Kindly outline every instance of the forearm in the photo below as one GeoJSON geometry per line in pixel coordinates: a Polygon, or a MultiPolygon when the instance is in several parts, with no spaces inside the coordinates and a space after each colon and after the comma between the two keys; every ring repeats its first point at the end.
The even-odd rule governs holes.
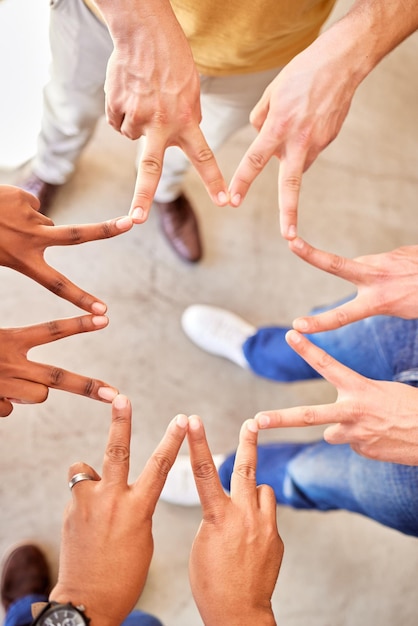
{"type": "MultiPolygon", "coordinates": [[[[92,0],[101,13],[108,27],[113,40],[120,43],[127,40],[141,26],[148,23],[149,18],[156,18],[161,24],[173,22],[172,23],[178,24],[169,0],[152,0],[152,2],[144,2],[144,0],[92,0]]],[[[164,36],[164,28],[162,25],[161,32],[161,36],[164,36]]]]}
{"type": "Polygon", "coordinates": [[[394,1],[380,0],[357,0],[348,12],[342,19],[329,29],[329,33],[333,33],[340,43],[336,49],[347,50],[348,71],[354,71],[359,82],[365,78],[384,57],[418,28],[418,3],[414,0],[398,0],[394,1]]]}
{"type": "Polygon", "coordinates": [[[242,607],[229,612],[225,606],[211,607],[208,612],[204,607],[198,607],[205,626],[276,626],[276,621],[273,612],[271,608],[260,608],[252,610],[243,609],[242,607]]]}

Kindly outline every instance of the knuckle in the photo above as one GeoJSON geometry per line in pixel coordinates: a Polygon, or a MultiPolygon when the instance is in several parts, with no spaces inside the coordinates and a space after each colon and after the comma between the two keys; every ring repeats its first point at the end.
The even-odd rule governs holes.
{"type": "Polygon", "coordinates": [[[106,455],[109,460],[113,463],[125,463],[129,458],[129,450],[126,445],[116,444],[112,444],[107,447],[106,451],[106,455]]]}
{"type": "Polygon", "coordinates": [[[69,227],[69,233],[70,239],[73,243],[77,243],[80,242],[81,238],[81,234],[79,226],[73,225],[69,227]]]}
{"type": "Polygon", "coordinates": [[[157,453],[152,457],[152,461],[156,472],[160,477],[166,478],[172,466],[172,463],[170,459],[166,454],[162,453],[157,453]]]}
{"type": "MultiPolygon", "coordinates": [[[[90,318],[85,316],[81,316],[77,319],[78,331],[81,333],[88,331],[90,327],[89,322],[91,322],[90,318]]],[[[83,299],[80,299],[80,304],[82,300],[83,299]]]]}
{"type": "Polygon", "coordinates": [[[341,309],[336,311],[336,320],[339,327],[342,327],[346,325],[349,321],[348,315],[344,309],[341,309]]]}
{"type": "Polygon", "coordinates": [[[214,155],[212,151],[209,147],[205,147],[198,152],[196,156],[196,160],[200,163],[204,163],[209,161],[213,159],[214,155]]]}
{"type": "Polygon", "coordinates": [[[64,376],[64,372],[61,368],[53,367],[50,371],[50,382],[52,387],[59,387],[61,384],[63,380],[64,376]]]}
{"type": "Polygon", "coordinates": [[[345,263],[345,262],[344,258],[338,255],[332,255],[330,261],[330,269],[335,272],[339,272],[343,270],[345,263]]]}
{"type": "Polygon", "coordinates": [[[299,191],[301,187],[301,177],[299,176],[288,176],[284,181],[285,186],[289,189],[293,191],[299,191]]]}
{"type": "Polygon", "coordinates": [[[266,159],[265,159],[263,154],[262,154],[258,152],[256,153],[250,153],[248,156],[248,161],[250,165],[255,171],[259,172],[263,169],[266,164],[266,159]]]}
{"type": "Polygon", "coordinates": [[[162,170],[162,164],[161,160],[155,157],[151,156],[147,156],[142,159],[140,167],[142,171],[146,174],[150,174],[155,176],[160,174],[162,170]]]}
{"type": "Polygon", "coordinates": [[[88,397],[91,397],[96,395],[96,384],[94,380],[92,379],[87,379],[85,383],[84,390],[84,395],[88,397]]]}
{"type": "Polygon", "coordinates": [[[110,222],[103,222],[101,226],[102,229],[103,239],[112,237],[112,223],[110,222]]]}
{"type": "Polygon", "coordinates": [[[66,281],[61,278],[59,278],[53,282],[49,287],[50,291],[55,294],[59,296],[63,293],[67,285],[66,281]]]}
{"type": "Polygon", "coordinates": [[[333,361],[332,357],[327,353],[323,352],[320,357],[318,361],[318,366],[324,370],[328,369],[331,365],[332,365],[333,361]]]}
{"type": "Polygon", "coordinates": [[[46,323],[49,335],[52,337],[56,337],[60,335],[61,334],[58,322],[55,320],[46,323]]]}
{"type": "Polygon", "coordinates": [[[256,472],[254,467],[252,466],[247,462],[243,462],[239,464],[238,465],[238,466],[234,468],[234,472],[242,478],[246,480],[253,481],[255,481],[256,477],[256,472]]]}
{"type": "Polygon", "coordinates": [[[316,424],[317,414],[316,410],[312,407],[305,407],[302,411],[302,418],[305,423],[309,425],[316,424]]]}
{"type": "Polygon", "coordinates": [[[212,480],[217,473],[215,467],[211,463],[204,461],[198,462],[193,465],[193,472],[196,478],[203,480],[212,480]]]}

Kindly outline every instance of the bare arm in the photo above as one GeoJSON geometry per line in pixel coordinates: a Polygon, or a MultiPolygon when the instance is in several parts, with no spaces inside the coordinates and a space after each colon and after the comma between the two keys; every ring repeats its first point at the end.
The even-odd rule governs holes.
{"type": "Polygon", "coordinates": [[[418,4],[413,0],[386,2],[382,0],[357,0],[343,18],[319,36],[315,42],[290,62],[270,85],[252,112],[250,120],[259,133],[245,154],[234,175],[230,185],[231,202],[236,206],[240,204],[253,181],[273,155],[280,159],[279,188],[279,200],[281,231],[284,238],[291,239],[297,235],[297,211],[303,172],[312,164],[318,155],[338,134],[349,110],[352,99],[358,86],[380,61],[386,55],[418,28],[418,4]]]}
{"type": "Polygon", "coordinates": [[[141,0],[94,0],[109,29],[114,45],[114,49],[108,64],[105,88],[106,96],[106,113],[109,124],[124,135],[132,139],[145,135],[145,148],[139,165],[135,191],[131,207],[133,217],[136,222],[144,222],[147,218],[161,174],[165,149],[173,144],[179,146],[189,158],[201,177],[213,201],[220,206],[228,203],[227,187],[215,159],[199,127],[201,119],[200,98],[200,81],[188,42],[174,14],[169,0],[154,0],[148,3],[141,0]]]}

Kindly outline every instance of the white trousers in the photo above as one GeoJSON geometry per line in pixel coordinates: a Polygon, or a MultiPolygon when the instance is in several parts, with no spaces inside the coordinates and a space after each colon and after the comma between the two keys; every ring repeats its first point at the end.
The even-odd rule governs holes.
{"type": "MultiPolygon", "coordinates": [[[[104,86],[107,62],[114,47],[106,26],[91,13],[82,0],[51,0],[50,39],[52,59],[50,79],[44,90],[43,114],[37,154],[33,162],[33,170],[41,179],[53,184],[64,184],[73,173],[78,157],[94,132],[97,122],[104,113],[104,86]]],[[[202,130],[210,147],[214,152],[234,133],[249,123],[249,114],[267,86],[281,69],[275,68],[264,72],[224,77],[201,76],[202,130]]],[[[165,202],[173,200],[180,195],[184,176],[190,165],[182,150],[176,147],[169,147],[165,153],[162,176],[155,197],[157,201],[165,202]]]]}

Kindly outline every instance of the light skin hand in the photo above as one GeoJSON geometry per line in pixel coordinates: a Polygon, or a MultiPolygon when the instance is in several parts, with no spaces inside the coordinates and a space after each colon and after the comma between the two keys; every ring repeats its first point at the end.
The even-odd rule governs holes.
{"type": "Polygon", "coordinates": [[[376,2],[372,0],[356,0],[344,17],[322,33],[312,44],[290,62],[268,88],[252,112],[250,120],[259,134],[247,151],[237,169],[229,187],[231,204],[238,206],[246,194],[250,186],[272,156],[276,156],[280,161],[278,188],[281,234],[290,241],[297,235],[297,212],[303,172],[312,164],[318,155],[338,134],[349,110],[353,96],[358,86],[388,52],[392,50],[418,27],[418,8],[415,0],[391,3],[376,2]]]}
{"type": "Polygon", "coordinates": [[[105,313],[107,307],[103,302],[74,284],[63,275],[47,264],[44,258],[45,251],[48,247],[73,245],[113,237],[129,230],[133,224],[132,219],[127,216],[96,224],[55,226],[51,220],[38,212],[40,205],[38,199],[23,190],[16,187],[2,185],[0,189],[0,264],[15,270],[29,277],[56,294],[86,311],[100,315],[105,313]]]}
{"type": "Polygon", "coordinates": [[[94,331],[106,327],[108,323],[108,318],[104,316],[95,316],[86,315],[67,319],[56,320],[42,324],[19,328],[0,329],[0,417],[5,417],[13,411],[13,403],[42,403],[47,399],[49,388],[58,389],[92,398],[98,400],[109,402],[116,396],[117,390],[101,380],[90,378],[67,371],[59,367],[38,363],[28,360],[27,354],[30,349],[59,339],[81,333],[94,331]]]}
{"type": "Polygon", "coordinates": [[[208,446],[202,422],[196,415],[189,419],[188,437],[192,467],[202,506],[203,519],[193,544],[189,564],[189,576],[193,595],[205,626],[218,626],[225,623],[233,626],[276,625],[271,606],[271,600],[282,560],[284,548],[277,529],[275,495],[268,485],[256,486],[257,440],[258,427],[255,420],[248,420],[242,425],[232,478],[230,498],[224,493],[208,446]]]}
{"type": "Polygon", "coordinates": [[[290,346],[329,382],[337,389],[337,401],[332,404],[296,407],[288,409],[260,412],[255,418],[261,428],[280,428],[329,425],[324,432],[324,439],[331,444],[349,444],[354,451],[363,456],[377,460],[410,465],[418,465],[418,432],[417,413],[418,389],[403,383],[370,380],[351,370],[337,361],[324,351],[311,343],[307,338],[293,330],[287,333],[286,338],[290,346]]]}
{"type": "Polygon", "coordinates": [[[139,165],[135,189],[130,211],[135,223],[142,223],[147,219],[161,174],[165,150],[170,146],[179,146],[188,157],[200,176],[213,202],[221,207],[228,203],[227,186],[213,154],[199,126],[201,119],[200,94],[200,82],[189,44],[168,0],[156,0],[152,3],[139,3],[134,0],[117,0],[113,3],[96,1],[107,24],[114,43],[114,50],[108,62],[105,88],[107,121],[116,130],[133,140],[145,135],[144,150],[139,165]]]}
{"type": "Polygon", "coordinates": [[[325,33],[287,65],[267,88],[262,97],[251,113],[250,122],[259,133],[245,154],[232,178],[229,189],[232,204],[238,207],[252,183],[274,155],[280,160],[278,187],[278,196],[280,212],[280,225],[282,236],[290,240],[297,235],[297,212],[303,172],[307,170],[322,150],[337,136],[348,112],[359,79],[355,66],[347,72],[347,58],[345,49],[338,56],[335,42],[336,34],[331,31],[325,33]]]}
{"type": "Polygon", "coordinates": [[[169,425],[164,436],[134,484],[128,484],[131,428],[131,404],[125,396],[117,395],[112,404],[112,418],[101,477],[86,463],[76,463],[69,469],[68,479],[79,472],[90,473],[96,480],[77,483],[72,490],[72,500],[67,507],[64,515],[58,581],[50,596],[50,600],[84,605],[92,626],[119,626],[134,607],[144,587],[153,551],[152,517],[169,470],[174,462],[187,431],[188,421],[186,415],[177,416],[169,425]]]}
{"type": "Polygon", "coordinates": [[[311,333],[335,329],[350,323],[375,315],[389,315],[409,319],[418,318],[418,246],[404,246],[389,252],[359,257],[353,260],[315,248],[300,238],[297,238],[288,244],[290,249],[301,258],[313,266],[351,282],[357,287],[357,295],[354,299],[328,311],[313,316],[296,318],[293,323],[295,329],[304,333],[311,333]]]}

